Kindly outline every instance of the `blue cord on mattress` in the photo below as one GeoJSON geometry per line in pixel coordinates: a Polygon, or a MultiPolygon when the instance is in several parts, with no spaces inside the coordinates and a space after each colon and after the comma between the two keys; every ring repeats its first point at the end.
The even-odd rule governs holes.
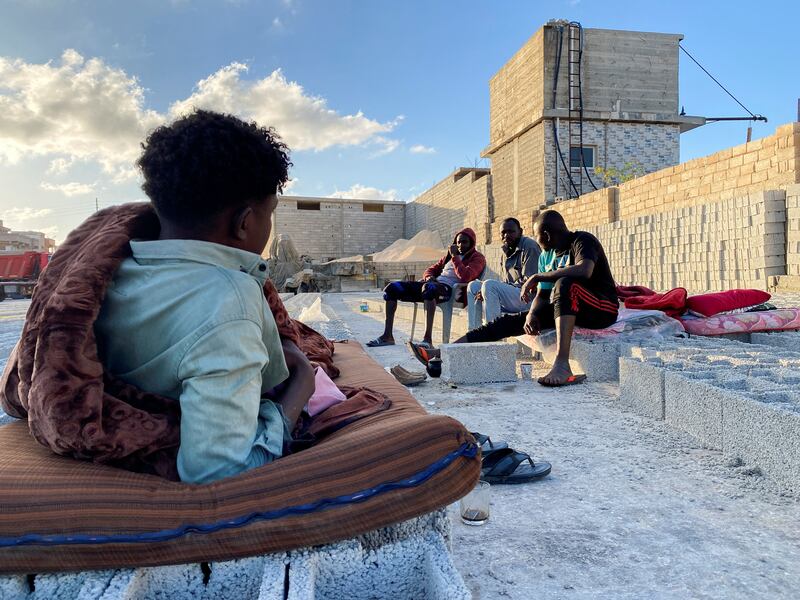
{"type": "Polygon", "coordinates": [[[187,525],[176,528],[147,533],[112,535],[50,535],[30,534],[15,538],[0,538],[0,547],[27,545],[50,545],[151,542],[172,540],[191,532],[202,533],[212,533],[224,529],[241,527],[254,521],[278,519],[290,515],[305,514],[337,506],[364,501],[379,494],[398,489],[416,487],[443,470],[459,457],[472,458],[477,454],[477,445],[470,443],[463,443],[459,448],[433,463],[418,473],[400,481],[384,483],[352,494],[331,498],[320,499],[316,502],[264,512],[257,512],[221,522],[205,525],[187,525]]]}

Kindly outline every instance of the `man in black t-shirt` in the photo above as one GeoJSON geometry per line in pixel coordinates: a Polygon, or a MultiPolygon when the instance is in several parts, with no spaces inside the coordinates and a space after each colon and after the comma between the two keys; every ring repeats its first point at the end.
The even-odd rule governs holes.
{"type": "Polygon", "coordinates": [[[524,329],[526,333],[537,336],[542,329],[555,327],[557,340],[557,355],[551,371],[539,380],[542,385],[559,386],[583,380],[585,376],[577,377],[573,375],[569,363],[569,358],[572,335],[575,325],[591,329],[607,328],[616,322],[619,306],[615,283],[603,247],[594,235],[581,231],[570,232],[560,213],[550,210],[540,214],[534,224],[534,237],[544,250],[554,250],[556,254],[556,269],[545,273],[538,273],[527,280],[521,291],[521,296],[525,298],[530,296],[539,283],[553,283],[553,288],[549,302],[539,301],[539,292],[525,320],[524,329]]]}
{"type": "MultiPolygon", "coordinates": [[[[574,376],[568,362],[574,325],[591,329],[603,329],[616,323],[619,307],[615,284],[604,249],[597,238],[588,232],[579,231],[571,232],[567,227],[561,214],[551,209],[539,214],[534,224],[533,234],[543,251],[556,253],[550,271],[537,273],[529,278],[522,287],[520,294],[523,301],[527,303],[537,290],[529,311],[502,315],[491,322],[468,332],[454,343],[470,343],[496,341],[525,333],[537,336],[541,330],[555,328],[557,340],[557,355],[551,371],[538,381],[543,385],[554,387],[580,382],[585,379],[585,375],[574,376]]],[[[423,363],[439,355],[438,351],[412,346],[413,353],[423,363]]]]}

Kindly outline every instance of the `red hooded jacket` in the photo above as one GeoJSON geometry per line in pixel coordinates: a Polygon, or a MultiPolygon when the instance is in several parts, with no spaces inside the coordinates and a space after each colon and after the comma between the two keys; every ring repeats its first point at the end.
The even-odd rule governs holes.
{"type": "MultiPolygon", "coordinates": [[[[463,257],[456,256],[452,257],[454,269],[456,275],[463,284],[478,279],[486,265],[485,257],[475,249],[477,239],[474,231],[470,228],[465,228],[455,234],[453,244],[459,235],[464,234],[472,240],[473,246],[463,257]]],[[[448,253],[435,264],[429,267],[423,274],[423,278],[438,277],[442,273],[444,268],[447,263],[451,259],[448,253]]]]}

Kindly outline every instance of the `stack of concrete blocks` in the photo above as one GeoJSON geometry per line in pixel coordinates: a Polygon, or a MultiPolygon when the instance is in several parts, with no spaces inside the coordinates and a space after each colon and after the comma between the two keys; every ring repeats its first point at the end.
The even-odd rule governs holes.
{"type": "Polygon", "coordinates": [[[200,565],[196,564],[72,573],[38,574],[33,579],[33,591],[26,575],[0,576],[0,598],[21,600],[168,600],[234,598],[238,600],[337,600],[345,598],[376,598],[466,600],[470,595],[450,558],[450,521],[445,511],[441,510],[409,521],[334,544],[236,560],[210,563],[207,584],[200,565]]]}
{"type": "Polygon", "coordinates": [[[750,333],[750,343],[792,351],[800,352],[800,332],[790,331],[783,331],[779,332],[768,332],[750,333]]]}
{"type": "Polygon", "coordinates": [[[593,382],[616,382],[619,378],[619,371],[620,343],[583,338],[577,338],[572,341],[570,352],[570,363],[573,373],[585,374],[593,382]]]}
{"type": "Polygon", "coordinates": [[[795,492],[800,490],[800,353],[779,348],[717,339],[697,338],[676,339],[624,348],[620,363],[620,403],[635,412],[652,418],[664,420],[670,425],[690,434],[706,447],[717,450],[757,467],[780,485],[795,492]]]}
{"type": "Polygon", "coordinates": [[[786,259],[787,265],[785,277],[776,278],[772,283],[774,287],[779,287],[783,289],[800,290],[800,185],[787,186],[786,193],[786,232],[787,238],[786,259]]]}
{"type": "Polygon", "coordinates": [[[440,346],[442,365],[441,379],[447,383],[462,384],[476,384],[511,381],[517,380],[516,359],[517,348],[515,343],[495,342],[483,342],[467,344],[444,344],[440,346]]]}
{"type": "Polygon", "coordinates": [[[628,285],[645,285],[657,290],[685,287],[692,292],[715,291],[736,288],[766,288],[770,277],[783,274],[786,267],[785,192],[778,190],[757,193],[703,205],[693,206],[616,222],[590,229],[603,243],[617,283],[628,285]]]}

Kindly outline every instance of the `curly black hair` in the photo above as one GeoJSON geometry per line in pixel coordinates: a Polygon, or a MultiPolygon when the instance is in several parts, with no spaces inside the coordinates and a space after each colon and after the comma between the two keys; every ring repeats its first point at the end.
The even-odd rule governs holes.
{"type": "Polygon", "coordinates": [[[159,215],[184,226],[201,226],[227,208],[247,205],[281,191],[288,178],[288,170],[291,165],[288,148],[272,128],[259,127],[255,122],[246,122],[234,116],[205,110],[197,110],[169,124],[161,126],[151,132],[142,146],[143,152],[136,164],[142,170],[144,177],[142,188],[152,202],[159,215]]]}

